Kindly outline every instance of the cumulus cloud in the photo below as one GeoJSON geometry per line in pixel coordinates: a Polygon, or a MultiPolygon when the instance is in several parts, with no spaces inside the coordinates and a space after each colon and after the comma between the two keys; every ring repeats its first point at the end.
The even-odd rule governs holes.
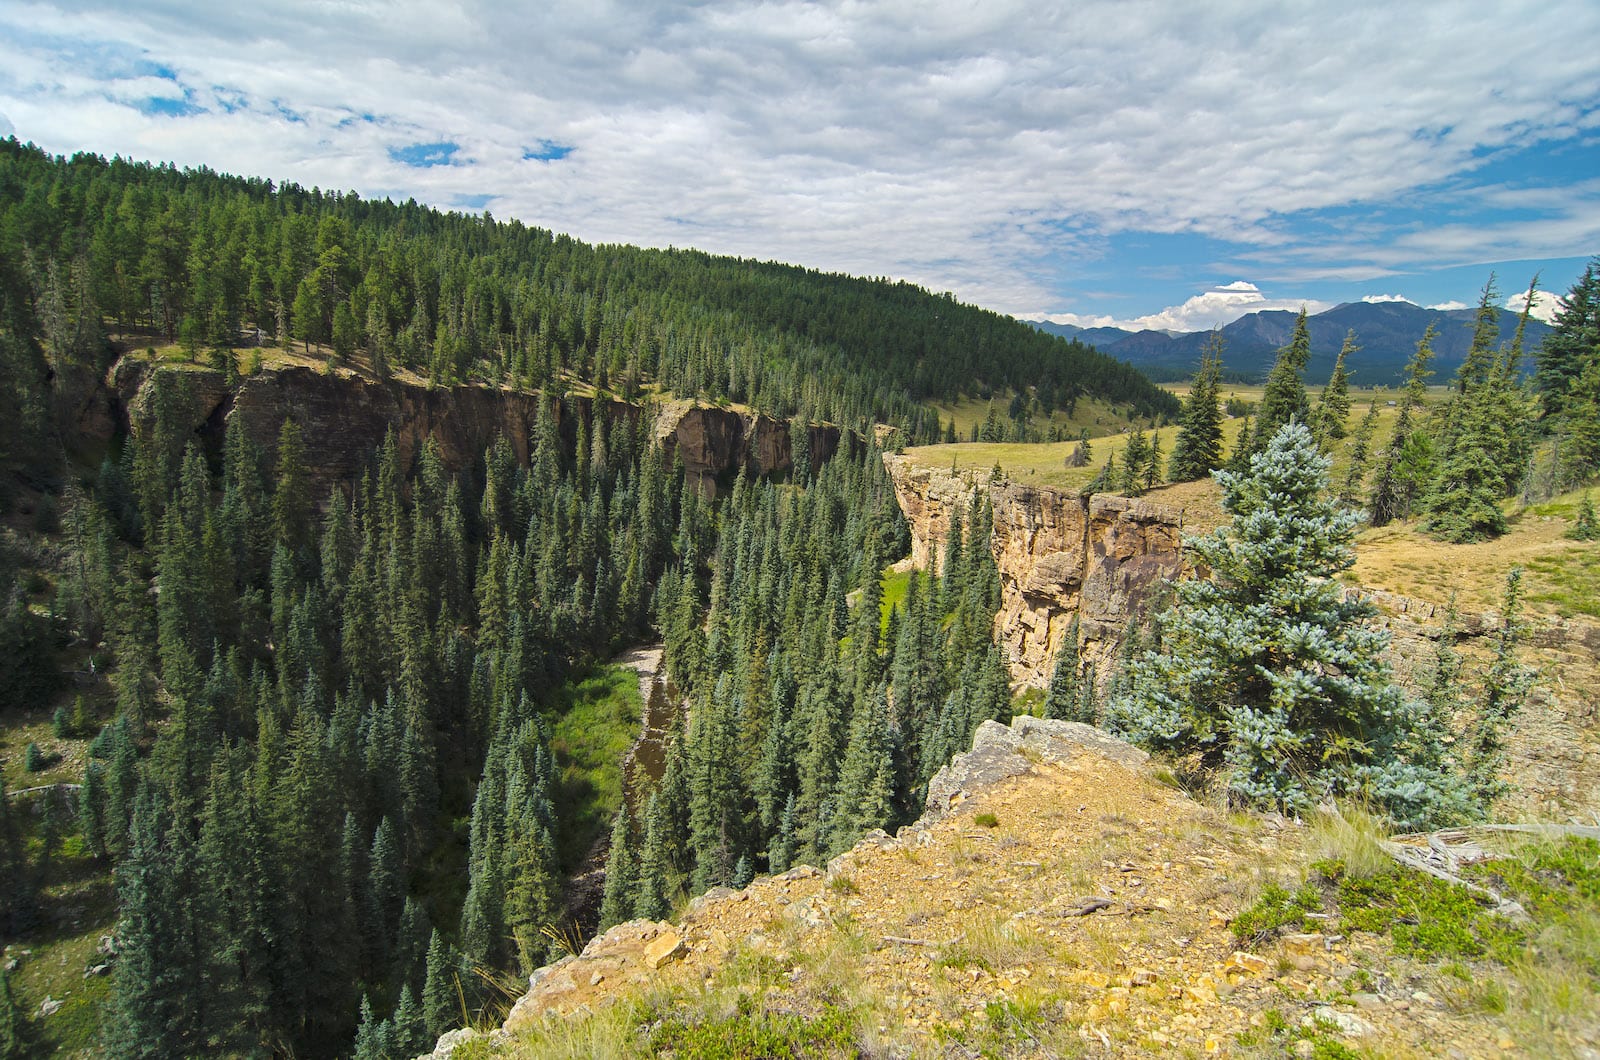
{"type": "Polygon", "coordinates": [[[1376,303],[1403,302],[1415,304],[1412,300],[1402,295],[1396,294],[1369,294],[1362,297],[1361,301],[1365,303],[1376,303]]]}
{"type": "Polygon", "coordinates": [[[1309,299],[1267,298],[1256,284],[1240,280],[1213,288],[1188,299],[1180,305],[1169,307],[1158,312],[1126,321],[1118,325],[1129,330],[1147,330],[1192,332],[1223,326],[1249,313],[1273,310],[1298,312],[1303,306],[1313,314],[1331,308],[1331,304],[1309,299]]]}
{"type": "MultiPolygon", "coordinates": [[[[1550,324],[1565,305],[1565,299],[1550,292],[1540,290],[1535,292],[1530,316],[1550,324]]],[[[1505,308],[1520,314],[1528,303],[1527,291],[1523,291],[1513,295],[1505,301],[1505,308]]]]}
{"type": "MultiPolygon", "coordinates": [[[[1344,245],[1307,252],[1292,219],[1308,211],[1368,206],[1425,189],[1459,188],[1490,156],[1592,137],[1600,123],[1600,79],[1589,42],[1600,38],[1600,6],[1586,0],[1541,2],[1509,18],[1499,0],[1403,6],[1356,0],[1305,18],[1266,19],[1242,0],[1207,5],[1082,3],[1057,7],[1002,0],[975,6],[961,0],[829,5],[787,0],[625,7],[612,1],[505,6],[482,0],[193,5],[176,0],[53,0],[0,9],[0,107],[19,134],[56,151],[115,152],[437,203],[492,202],[496,211],[591,239],[685,245],[860,273],[898,275],[1004,310],[1061,305],[1079,270],[1126,232],[1198,235],[1263,250],[1302,270],[1344,269],[1369,279],[1409,264],[1529,257],[1529,244],[1593,247],[1600,236],[1600,190],[1506,202],[1543,213],[1537,224],[1489,231],[1469,223],[1415,230],[1407,240],[1347,227],[1344,245]],[[410,146],[457,144],[446,165],[408,165],[410,146]]],[[[1155,326],[1208,326],[1243,305],[1248,292],[1219,288],[1147,318],[1155,326]]]]}
{"type": "Polygon", "coordinates": [[[1427,306],[1426,308],[1433,310],[1446,311],[1451,311],[1469,308],[1468,304],[1464,302],[1456,300],[1452,300],[1427,306]]]}

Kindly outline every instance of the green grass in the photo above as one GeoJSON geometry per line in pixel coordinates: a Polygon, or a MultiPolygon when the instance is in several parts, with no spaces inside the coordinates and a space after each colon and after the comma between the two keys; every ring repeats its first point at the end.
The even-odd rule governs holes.
{"type": "Polygon", "coordinates": [[[563,870],[570,873],[583,862],[596,840],[609,832],[613,818],[622,804],[622,759],[638,735],[642,710],[636,671],[622,667],[603,665],[594,667],[563,688],[552,724],[551,749],[561,770],[554,795],[561,810],[558,840],[563,870]]]}
{"type": "Polygon", "coordinates": [[[58,814],[52,827],[44,800],[34,795],[12,801],[11,810],[25,841],[29,863],[40,885],[33,923],[9,942],[6,954],[19,960],[19,967],[11,976],[11,989],[20,1011],[27,1017],[26,1033],[30,1056],[93,1055],[97,1050],[102,1009],[111,992],[110,976],[84,976],[86,969],[103,961],[96,953],[99,937],[112,932],[116,919],[116,902],[109,865],[88,857],[73,819],[58,814]],[[36,1016],[46,996],[62,1002],[62,1007],[47,1019],[36,1016]]]}
{"type": "Polygon", "coordinates": [[[882,591],[880,606],[881,614],[881,629],[887,631],[890,613],[905,603],[912,571],[885,571],[880,583],[882,591]]]}

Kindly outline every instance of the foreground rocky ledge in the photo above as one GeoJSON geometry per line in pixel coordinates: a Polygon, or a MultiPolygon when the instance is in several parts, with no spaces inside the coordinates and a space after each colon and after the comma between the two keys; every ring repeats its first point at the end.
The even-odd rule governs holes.
{"type": "MultiPolygon", "coordinates": [[[[1048,996],[1075,1029],[1075,1048],[1099,1053],[1221,1052],[1273,1018],[1312,1026],[1383,1056],[1414,1051],[1478,1057],[1516,1047],[1492,1015],[1458,1011],[1392,964],[1385,938],[1292,933],[1257,953],[1239,952],[1229,922],[1259,893],[1261,876],[1295,871],[1304,831],[1283,819],[1229,817],[1151,779],[1138,750],[1084,726],[1022,717],[1009,726],[986,723],[971,750],[946,767],[925,817],[893,836],[873,832],[823,869],[804,865],[736,891],[718,888],[695,900],[677,923],[636,921],[614,927],[574,955],[535,973],[527,992],[497,1032],[454,1031],[433,1055],[442,1058],[464,1040],[506,1055],[539,1055],[532,1036],[630,998],[676,996],[691,1014],[726,971],[752,961],[780,970],[761,1003],[803,1013],[847,983],[849,1003],[867,1005],[882,1019],[887,1055],[941,1054],[952,1033],[987,1023],[995,1008],[1048,996]]],[[[1050,1049],[1022,1045],[1021,1055],[1049,1055],[1050,1049]]]]}

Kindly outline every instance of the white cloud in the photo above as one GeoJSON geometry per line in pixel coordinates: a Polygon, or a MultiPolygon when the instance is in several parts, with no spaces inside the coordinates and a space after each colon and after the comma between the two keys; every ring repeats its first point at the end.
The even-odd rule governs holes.
{"type": "Polygon", "coordinates": [[[1158,312],[1123,322],[1116,325],[1129,330],[1149,330],[1191,332],[1222,326],[1250,313],[1272,310],[1298,312],[1303,306],[1312,314],[1331,308],[1331,304],[1310,299],[1268,299],[1254,283],[1240,280],[1216,287],[1188,299],[1180,305],[1169,307],[1158,312]]]}
{"type": "MultiPolygon", "coordinates": [[[[1590,42],[1600,38],[1600,6],[1589,0],[1548,0],[1508,17],[1503,0],[1409,6],[1357,0],[1301,17],[1266,20],[1241,0],[1193,5],[928,0],[832,5],[786,0],[628,7],[609,0],[515,6],[480,0],[196,5],[178,0],[63,0],[6,5],[0,12],[0,109],[19,134],[55,151],[112,152],[446,204],[466,195],[493,195],[493,210],[591,239],[685,245],[860,273],[902,276],[1002,309],[1061,304],[1056,289],[1121,233],[1202,234],[1288,255],[1301,243],[1287,220],[1299,211],[1370,204],[1461,180],[1496,152],[1593,134],[1600,120],[1600,77],[1590,42]],[[388,149],[439,141],[459,143],[458,164],[416,170],[390,159],[388,149]],[[182,119],[140,112],[141,99],[182,97],[209,112],[182,119]],[[550,164],[522,158],[540,140],[573,147],[570,156],[550,164]]],[[[1506,203],[1548,212],[1543,222],[1491,229],[1469,223],[1422,229],[1398,244],[1379,228],[1346,229],[1351,246],[1294,262],[1306,274],[1339,270],[1369,280],[1410,264],[1592,253],[1600,238],[1600,191],[1505,190],[1506,203]]],[[[1210,326],[1250,292],[1220,288],[1145,319],[1157,326],[1210,326]]]]}
{"type": "Polygon", "coordinates": [[[1412,300],[1402,295],[1396,294],[1369,294],[1362,297],[1361,301],[1365,303],[1378,303],[1403,302],[1415,304],[1412,300]]]}
{"type": "MultiPolygon", "coordinates": [[[[1565,305],[1564,299],[1550,292],[1539,290],[1534,293],[1533,305],[1529,315],[1549,324],[1565,305]]],[[[1528,302],[1527,291],[1522,291],[1509,297],[1504,304],[1507,309],[1520,314],[1528,302]]]]}
{"type": "Polygon", "coordinates": [[[1452,300],[1427,306],[1426,308],[1433,310],[1446,311],[1451,311],[1469,308],[1468,304],[1464,302],[1456,300],[1452,300]]]}

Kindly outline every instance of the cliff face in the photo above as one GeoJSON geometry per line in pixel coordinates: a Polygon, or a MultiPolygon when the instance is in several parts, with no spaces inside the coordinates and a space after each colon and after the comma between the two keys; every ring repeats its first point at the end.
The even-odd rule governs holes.
{"type": "MultiPolygon", "coordinates": [[[[142,420],[152,412],[157,384],[187,387],[184,416],[199,439],[214,442],[227,424],[241,423],[259,446],[271,450],[284,417],[292,416],[301,427],[308,467],[319,496],[332,484],[358,476],[392,428],[403,464],[409,462],[428,439],[434,440],[448,469],[466,468],[500,436],[508,440],[520,462],[527,462],[539,409],[540,395],[475,385],[429,388],[396,381],[382,382],[344,372],[330,376],[300,366],[268,370],[246,378],[230,391],[219,372],[158,366],[137,358],[123,358],[109,371],[103,394],[88,404],[79,424],[86,435],[108,440],[117,424],[142,420]]],[[[762,415],[676,402],[658,411],[653,432],[670,459],[680,457],[688,475],[707,495],[715,492],[717,479],[745,467],[758,474],[784,473],[794,466],[790,424],[762,415]]],[[[580,397],[567,399],[558,411],[558,425],[570,446],[581,423],[598,414],[613,422],[632,421],[644,413],[643,407],[619,401],[580,397]]],[[[838,427],[817,424],[808,430],[812,465],[831,459],[847,436],[838,427]]]]}
{"type": "Polygon", "coordinates": [[[964,512],[981,490],[994,510],[992,548],[1004,591],[994,630],[1010,661],[1014,681],[1040,687],[1048,682],[1055,657],[1076,616],[1079,622],[1079,649],[1103,676],[1127,626],[1154,591],[1183,572],[1181,509],[1109,495],[1081,496],[1047,488],[982,482],[972,475],[916,466],[903,455],[887,454],[884,459],[911,531],[913,564],[936,569],[953,512],[964,512]]]}
{"type": "MultiPolygon", "coordinates": [[[[1015,682],[1038,687],[1048,683],[1056,654],[1077,615],[1080,652],[1102,681],[1108,676],[1126,627],[1162,584],[1187,573],[1181,548],[1182,512],[1171,507],[1108,495],[1080,496],[917,466],[903,456],[888,454],[884,459],[912,533],[914,565],[937,568],[952,513],[967,511],[975,492],[982,491],[994,510],[993,549],[1004,593],[995,626],[995,640],[1005,648],[1015,682]]],[[[1586,820],[1600,812],[1600,670],[1600,627],[1575,619],[1542,619],[1528,623],[1526,658],[1541,674],[1507,735],[1508,764],[1503,776],[1515,783],[1500,805],[1501,816],[1586,820]]],[[[1368,588],[1346,590],[1369,599],[1380,609],[1376,620],[1392,637],[1387,657],[1396,675],[1413,689],[1427,683],[1447,607],[1368,588]]],[[[1497,613],[1457,615],[1457,646],[1477,668],[1485,665],[1491,638],[1503,625],[1497,613]]]]}

